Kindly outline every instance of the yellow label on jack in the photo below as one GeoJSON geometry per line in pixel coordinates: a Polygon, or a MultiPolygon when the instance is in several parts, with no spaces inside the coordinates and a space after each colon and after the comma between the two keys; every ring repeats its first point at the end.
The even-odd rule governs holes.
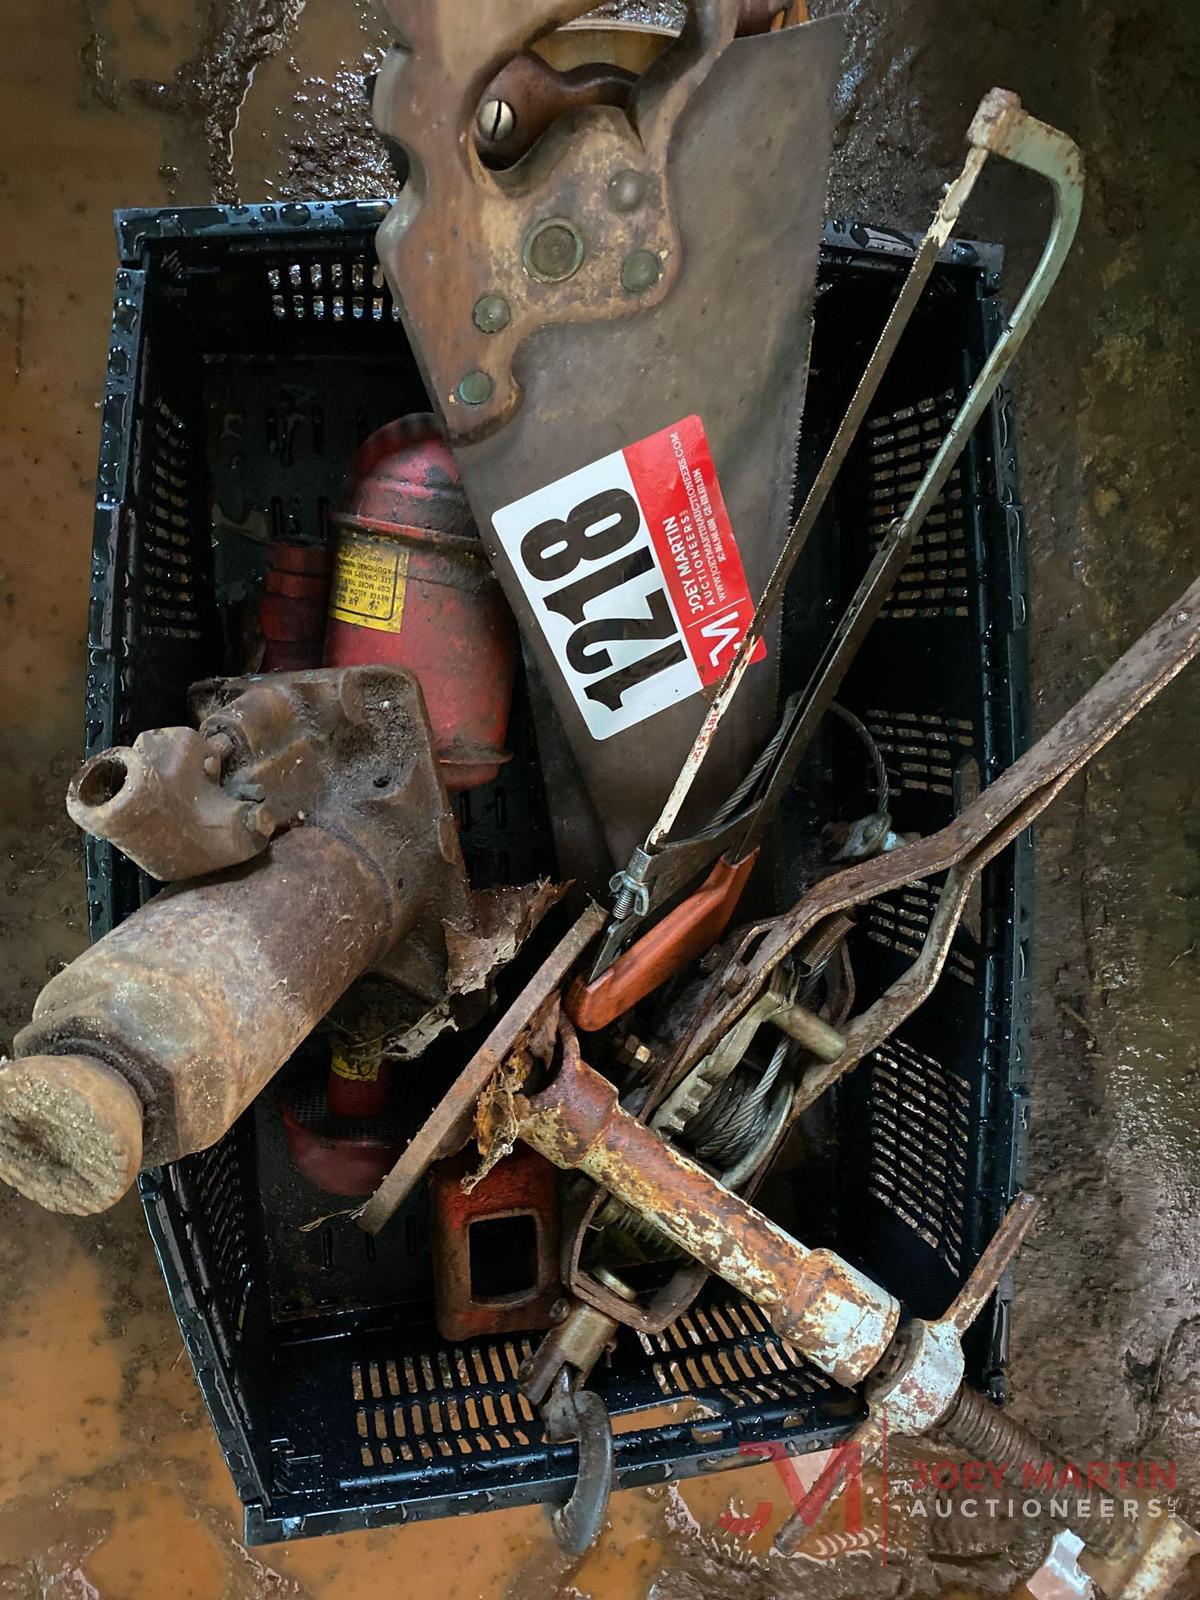
{"type": "Polygon", "coordinates": [[[407,582],[408,552],[402,545],[369,538],[344,537],[337,552],[330,608],[331,617],[348,624],[393,633],[401,632],[407,582]]]}
{"type": "Polygon", "coordinates": [[[338,1047],[334,1046],[331,1053],[331,1068],[334,1075],[350,1081],[373,1082],[379,1080],[380,1058],[376,1056],[357,1061],[353,1060],[343,1053],[338,1047]]]}

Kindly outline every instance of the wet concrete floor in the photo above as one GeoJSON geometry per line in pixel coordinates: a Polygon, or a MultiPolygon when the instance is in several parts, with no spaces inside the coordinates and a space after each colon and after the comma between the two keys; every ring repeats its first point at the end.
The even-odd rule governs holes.
{"type": "MultiPolygon", "coordinates": [[[[0,759],[8,778],[1,818],[0,1017],[7,1043],[45,979],[85,943],[81,847],[63,812],[62,791],[78,757],[91,505],[113,265],[109,214],[114,205],[385,193],[389,175],[369,132],[360,85],[388,38],[382,15],[357,0],[76,0],[61,9],[8,0],[0,61],[0,189],[6,241],[0,273],[0,478],[10,510],[0,550],[0,759]]],[[[766,1553],[785,1498],[771,1468],[618,1497],[605,1543],[574,1572],[556,1556],[540,1510],[251,1551],[240,1546],[238,1508],[184,1356],[135,1202],[88,1222],[49,1217],[5,1190],[0,1210],[0,1594],[63,1600],[280,1595],[611,1595],[1001,1595],[1039,1562],[1045,1541],[1016,1522],[908,1529],[909,1554],[879,1561],[877,1515],[852,1539],[830,1523],[804,1563],[780,1563],[766,1553]],[[752,1538],[722,1530],[719,1515],[773,1501],[774,1521],[752,1538]]],[[[1044,728],[1186,584],[1200,562],[1192,500],[1198,384],[1191,328],[1199,283],[1196,103],[1200,10],[1106,0],[851,0],[833,205],[879,221],[919,227],[960,158],[962,131],[981,91],[998,81],[1081,141],[1089,164],[1088,199],[1078,248],[1017,372],[1032,570],[1037,728],[1044,728]]],[[[1088,1458],[1177,1460],[1184,1508],[1200,1511],[1200,1316],[1196,1217],[1200,1172],[1197,807],[1200,677],[1177,683],[1068,793],[1040,828],[1032,1183],[1046,1199],[1049,1221],[1020,1261],[1013,1342],[1014,1409],[1056,1442],[1088,1458]]],[[[989,170],[968,229],[1009,241],[1013,282],[1031,262],[1047,218],[1033,182],[989,170]]]]}

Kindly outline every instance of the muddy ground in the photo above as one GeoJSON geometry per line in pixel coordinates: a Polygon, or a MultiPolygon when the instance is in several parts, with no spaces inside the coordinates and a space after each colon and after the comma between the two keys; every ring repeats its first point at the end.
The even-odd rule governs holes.
{"type": "MultiPolygon", "coordinates": [[[[0,951],[4,1041],[25,1018],[40,984],[85,942],[81,852],[61,800],[79,750],[91,499],[113,262],[109,216],[114,205],[385,193],[388,172],[368,129],[360,81],[379,59],[388,27],[372,6],[347,0],[75,0],[61,8],[8,0],[0,75],[0,187],[6,242],[0,274],[0,475],[10,512],[0,550],[0,760],[6,773],[0,951]]],[[[1193,327],[1198,278],[1200,7],[1105,0],[852,0],[831,206],[886,223],[920,227],[960,158],[962,132],[981,91],[1000,82],[1082,143],[1090,180],[1079,244],[1017,373],[1032,577],[1037,728],[1048,724],[1185,585],[1200,563],[1193,491],[1198,394],[1193,327]]],[[[239,1546],[237,1507],[191,1377],[134,1202],[92,1222],[50,1218],[5,1190],[0,1201],[0,1594],[124,1600],[176,1596],[556,1593],[631,1596],[1004,1594],[1041,1556],[1019,1527],[945,1527],[888,1567],[859,1553],[787,1567],[717,1529],[720,1507],[780,1491],[769,1473],[619,1498],[607,1543],[574,1574],[555,1558],[539,1511],[250,1552],[239,1546]]],[[[1085,1458],[1176,1460],[1190,1511],[1200,1511],[1200,1318],[1196,1216],[1200,1173],[1198,762],[1200,677],[1193,671],[1118,740],[1040,826],[1032,1185],[1045,1197],[1050,1219],[1019,1265],[1011,1376],[1015,1411],[1085,1458]]],[[[1012,283],[1029,265],[1048,220],[1034,182],[988,169],[968,230],[1008,241],[1012,283]]]]}

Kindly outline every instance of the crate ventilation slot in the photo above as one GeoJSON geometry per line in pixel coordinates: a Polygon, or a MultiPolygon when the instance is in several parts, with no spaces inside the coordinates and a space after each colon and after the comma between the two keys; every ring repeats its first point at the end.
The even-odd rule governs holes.
{"type": "MultiPolygon", "coordinates": [[[[867,940],[895,951],[911,960],[919,957],[937,902],[938,888],[920,879],[889,895],[882,895],[870,902],[859,922],[867,940]]],[[[978,982],[976,957],[961,946],[964,936],[961,926],[956,932],[945,962],[944,972],[971,986],[978,982]]]]}
{"type": "Polygon", "coordinates": [[[471,880],[480,879],[492,883],[507,883],[514,880],[514,869],[509,852],[497,839],[497,835],[503,836],[508,828],[509,794],[504,784],[493,784],[478,792],[460,791],[451,796],[451,802],[458,819],[460,844],[471,880]]]}
{"type": "Polygon", "coordinates": [[[180,640],[199,640],[201,635],[188,489],[189,464],[193,459],[191,442],[182,417],[159,398],[141,421],[141,461],[137,497],[137,614],[139,635],[180,640]]]}
{"type": "Polygon", "coordinates": [[[936,1252],[954,1273],[961,1272],[968,1155],[971,1135],[970,1089],[966,1079],[896,1037],[869,1057],[868,1125],[869,1131],[868,1192],[936,1252]]]}
{"type": "Polygon", "coordinates": [[[534,1352],[529,1338],[457,1346],[451,1345],[389,1359],[352,1363],[350,1373],[362,1465],[369,1467],[493,1454],[529,1446],[540,1441],[542,1429],[528,1401],[517,1390],[516,1379],[521,1363],[534,1352]]]}
{"type": "Polygon", "coordinates": [[[215,1146],[167,1169],[188,1214],[187,1235],[204,1267],[205,1284],[218,1314],[220,1325],[228,1340],[238,1344],[243,1337],[247,1304],[254,1284],[244,1201],[244,1186],[238,1168],[238,1156],[233,1135],[228,1135],[215,1146]]]}
{"type": "Polygon", "coordinates": [[[272,263],[264,269],[273,315],[277,321],[399,322],[400,315],[388,289],[380,265],[362,256],[345,259],[313,258],[272,263]]]}
{"type": "MultiPolygon", "coordinates": [[[[897,620],[969,617],[970,580],[963,498],[962,462],[952,472],[915,540],[911,554],[881,615],[897,620]]],[[[937,396],[868,420],[868,535],[876,549],[891,522],[902,513],[952,422],[958,406],[957,396],[951,389],[937,396]]]]}
{"type": "Polygon", "coordinates": [[[717,1393],[735,1408],[761,1407],[764,1402],[787,1402],[829,1387],[828,1381],[789,1344],[774,1333],[759,1309],[746,1300],[710,1303],[684,1314],[660,1334],[637,1334],[644,1352],[652,1358],[651,1371],[662,1395],[671,1399],[717,1393]]]}
{"type": "MultiPolygon", "coordinates": [[[[352,1362],[350,1372],[360,1456],[364,1467],[390,1467],[397,1463],[459,1459],[539,1446],[542,1438],[541,1424],[516,1385],[516,1373],[535,1348],[527,1337],[408,1353],[396,1358],[352,1362]]],[[[657,1335],[636,1335],[650,1361],[650,1371],[662,1397],[718,1395],[737,1410],[761,1408],[764,1403],[789,1404],[832,1387],[827,1379],[773,1331],[758,1308],[746,1300],[696,1307],[657,1335]]]]}
{"type": "Polygon", "coordinates": [[[954,813],[955,772],[975,751],[975,725],[972,720],[933,714],[871,708],[862,715],[884,758],[893,796],[930,794],[946,798],[945,820],[950,821],[954,813]]]}

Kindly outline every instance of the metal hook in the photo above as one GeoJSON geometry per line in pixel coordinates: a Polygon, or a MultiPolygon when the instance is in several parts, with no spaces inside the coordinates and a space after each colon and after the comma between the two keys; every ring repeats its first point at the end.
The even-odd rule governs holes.
{"type": "Polygon", "coordinates": [[[564,1366],[556,1376],[553,1390],[541,1409],[548,1436],[555,1443],[573,1438],[578,1441],[579,1463],[575,1487],[565,1504],[554,1511],[551,1520],[557,1541],[568,1554],[581,1557],[595,1542],[603,1525],[612,1489],[614,1470],[614,1446],[611,1422],[606,1405],[599,1395],[587,1389],[572,1390],[570,1369],[564,1366]]]}

